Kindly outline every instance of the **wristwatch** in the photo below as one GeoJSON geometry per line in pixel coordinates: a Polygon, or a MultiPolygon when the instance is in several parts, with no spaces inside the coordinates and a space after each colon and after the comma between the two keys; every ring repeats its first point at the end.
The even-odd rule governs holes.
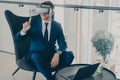
{"type": "Polygon", "coordinates": [[[57,49],[57,53],[62,54],[62,51],[58,50],[57,49]]]}

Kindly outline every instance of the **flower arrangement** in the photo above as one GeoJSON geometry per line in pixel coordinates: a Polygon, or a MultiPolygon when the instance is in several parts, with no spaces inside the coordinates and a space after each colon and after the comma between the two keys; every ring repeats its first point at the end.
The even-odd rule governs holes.
{"type": "Polygon", "coordinates": [[[98,67],[97,72],[101,73],[103,71],[103,67],[106,67],[107,69],[107,65],[109,61],[107,58],[108,57],[107,54],[108,56],[111,52],[113,48],[115,40],[113,36],[110,32],[104,31],[100,31],[96,32],[96,33],[93,37],[91,41],[92,41],[93,45],[96,49],[96,51],[97,51],[100,56],[101,54],[102,59],[101,60],[101,65],[98,67]]]}
{"type": "Polygon", "coordinates": [[[93,37],[91,41],[92,41],[93,45],[96,49],[97,52],[103,57],[104,57],[109,54],[110,54],[113,48],[114,44],[115,41],[113,36],[110,32],[104,31],[98,31],[93,37]]]}

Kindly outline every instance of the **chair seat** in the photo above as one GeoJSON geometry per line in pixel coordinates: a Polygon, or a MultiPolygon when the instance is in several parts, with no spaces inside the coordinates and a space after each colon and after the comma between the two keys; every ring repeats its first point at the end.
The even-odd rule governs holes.
{"type": "Polygon", "coordinates": [[[23,58],[16,61],[16,62],[19,67],[20,68],[26,70],[32,71],[37,70],[35,66],[31,60],[30,59],[26,59],[25,55],[23,58]]]}

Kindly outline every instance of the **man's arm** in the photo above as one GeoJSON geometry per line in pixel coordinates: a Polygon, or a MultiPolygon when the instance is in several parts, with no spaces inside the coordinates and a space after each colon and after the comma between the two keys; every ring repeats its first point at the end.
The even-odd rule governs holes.
{"type": "Polygon", "coordinates": [[[14,37],[14,39],[16,42],[20,42],[21,41],[25,38],[26,38],[26,37],[28,34],[28,32],[31,26],[30,27],[31,18],[31,16],[28,21],[28,22],[23,23],[23,27],[21,31],[17,33],[14,37]],[[27,34],[27,35],[26,36],[26,34],[27,34]]]}
{"type": "Polygon", "coordinates": [[[62,52],[66,50],[67,46],[66,44],[64,35],[60,24],[58,27],[58,37],[57,35],[58,45],[59,47],[56,51],[56,52],[53,57],[50,64],[51,64],[51,68],[52,66],[53,68],[57,66],[59,64],[59,60],[60,56],[62,53],[62,52]]]}
{"type": "Polygon", "coordinates": [[[61,25],[59,25],[58,38],[58,43],[59,49],[58,47],[57,52],[61,54],[62,52],[66,50],[67,46],[67,43],[66,43],[63,31],[61,25]]]}

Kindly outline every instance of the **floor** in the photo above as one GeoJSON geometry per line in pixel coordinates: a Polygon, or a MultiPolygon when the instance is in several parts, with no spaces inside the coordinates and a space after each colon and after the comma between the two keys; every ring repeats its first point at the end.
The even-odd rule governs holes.
{"type": "MultiPolygon", "coordinates": [[[[0,80],[32,80],[32,72],[21,70],[20,70],[13,76],[11,75],[17,67],[15,63],[15,59],[14,55],[5,53],[1,53],[0,51],[0,80]]],[[[39,73],[37,73],[36,80],[45,80],[45,78],[39,73]]]]}
{"type": "MultiPolygon", "coordinates": [[[[32,74],[33,76],[32,72],[21,70],[19,70],[14,76],[10,75],[14,72],[17,67],[17,65],[15,63],[15,56],[12,54],[4,53],[0,52],[0,80],[32,80],[32,74]]],[[[45,78],[40,74],[42,73],[37,73],[36,80],[45,80],[45,78]]],[[[118,72],[120,72],[119,70],[118,72]]]]}

